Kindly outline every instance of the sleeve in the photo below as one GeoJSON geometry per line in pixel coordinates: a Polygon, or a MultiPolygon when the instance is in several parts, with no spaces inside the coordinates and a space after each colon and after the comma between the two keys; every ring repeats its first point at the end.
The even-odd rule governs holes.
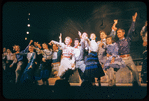
{"type": "Polygon", "coordinates": [[[71,49],[72,53],[72,63],[75,63],[75,57],[74,52],[74,48],[71,49]]]}
{"type": "Polygon", "coordinates": [[[114,43],[114,49],[113,47],[112,57],[116,57],[118,54],[118,47],[116,43],[114,43]]]}
{"type": "Polygon", "coordinates": [[[61,42],[59,42],[52,40],[54,43],[55,44],[59,46],[61,48],[59,49],[64,49],[65,45],[65,44],[60,41],[61,42]]]}
{"type": "Polygon", "coordinates": [[[114,39],[116,35],[116,31],[112,29],[112,30],[109,36],[112,36],[113,40],[114,39]]]}
{"type": "Polygon", "coordinates": [[[31,64],[29,65],[32,66],[36,58],[36,56],[35,52],[34,52],[30,61],[31,64]]]}
{"type": "Polygon", "coordinates": [[[142,37],[142,41],[144,37],[144,34],[146,26],[143,26],[141,30],[140,34],[142,37]]]}
{"type": "Polygon", "coordinates": [[[47,51],[45,51],[45,56],[46,54],[45,59],[46,60],[48,60],[52,58],[52,49],[51,49],[47,51]]]}
{"type": "Polygon", "coordinates": [[[132,35],[132,32],[136,31],[135,30],[135,22],[132,21],[131,27],[130,27],[126,37],[127,40],[130,41],[132,37],[131,33],[132,35]]]}
{"type": "Polygon", "coordinates": [[[20,52],[20,53],[24,53],[28,52],[28,47],[29,49],[30,43],[25,49],[20,52]]]}

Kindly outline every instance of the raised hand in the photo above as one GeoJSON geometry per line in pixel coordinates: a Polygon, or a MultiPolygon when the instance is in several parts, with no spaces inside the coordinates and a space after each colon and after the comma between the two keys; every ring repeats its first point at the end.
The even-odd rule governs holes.
{"type": "Polygon", "coordinates": [[[52,45],[53,43],[53,41],[51,41],[47,44],[52,45]]]}
{"type": "Polygon", "coordinates": [[[61,41],[62,37],[62,33],[61,32],[59,38],[61,41]]]}
{"type": "Polygon", "coordinates": [[[116,18],[114,21],[115,26],[118,22],[118,20],[116,18]]]}
{"type": "Polygon", "coordinates": [[[82,32],[78,31],[78,34],[81,39],[81,33],[82,32]]]}
{"type": "Polygon", "coordinates": [[[31,44],[33,41],[34,40],[30,40],[29,44],[31,44]]]}
{"type": "Polygon", "coordinates": [[[148,22],[147,20],[145,23],[145,26],[147,26],[148,22]]]}
{"type": "Polygon", "coordinates": [[[133,17],[132,15],[132,19],[134,23],[136,20],[137,15],[137,11],[133,17]]]}

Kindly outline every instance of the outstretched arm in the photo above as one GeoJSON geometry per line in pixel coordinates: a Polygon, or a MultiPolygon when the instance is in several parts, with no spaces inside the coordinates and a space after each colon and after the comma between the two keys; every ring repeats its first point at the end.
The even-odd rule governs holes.
{"type": "Polygon", "coordinates": [[[133,17],[132,15],[132,23],[130,28],[129,29],[128,33],[127,34],[127,38],[126,36],[127,40],[129,37],[131,40],[132,35],[130,34],[135,31],[135,24],[137,16],[137,11],[133,17]]]}
{"type": "Polygon", "coordinates": [[[112,32],[111,30],[110,36],[112,36],[112,38],[115,38],[116,34],[116,30],[117,30],[116,24],[118,23],[118,20],[114,20],[114,23],[112,27],[112,32]]]}
{"type": "Polygon", "coordinates": [[[29,44],[28,45],[25,49],[20,52],[21,53],[29,52],[28,51],[28,49],[31,44],[33,41],[34,40],[30,40],[29,44]]]}

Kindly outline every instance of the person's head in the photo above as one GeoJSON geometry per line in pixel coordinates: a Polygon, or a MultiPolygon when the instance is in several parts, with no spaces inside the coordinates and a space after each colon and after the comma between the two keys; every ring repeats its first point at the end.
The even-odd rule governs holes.
{"type": "Polygon", "coordinates": [[[10,49],[7,49],[7,53],[12,53],[10,49]]]}
{"type": "Polygon", "coordinates": [[[32,44],[31,46],[29,46],[28,50],[30,51],[28,52],[33,52],[34,50],[34,49],[32,44]]]}
{"type": "Polygon", "coordinates": [[[80,39],[76,38],[74,40],[74,47],[80,46],[79,45],[79,40],[80,39]]]}
{"type": "Polygon", "coordinates": [[[18,45],[15,46],[15,51],[20,51],[20,46],[18,45]]]}
{"type": "Polygon", "coordinates": [[[113,43],[115,41],[112,40],[112,36],[107,36],[106,41],[108,45],[113,43]]]}
{"type": "Polygon", "coordinates": [[[143,45],[144,47],[147,46],[147,33],[149,32],[146,32],[143,38],[143,45]]]}
{"type": "Polygon", "coordinates": [[[117,36],[119,39],[123,39],[125,34],[125,30],[124,29],[120,29],[120,27],[117,31],[117,36]]]}
{"type": "Polygon", "coordinates": [[[93,32],[92,34],[91,32],[90,37],[91,40],[95,40],[96,38],[96,36],[93,32]]]}
{"type": "Polygon", "coordinates": [[[58,50],[58,46],[55,44],[53,44],[52,49],[53,47],[53,51],[54,51],[58,50]]]}
{"type": "Polygon", "coordinates": [[[14,51],[16,46],[15,44],[13,47],[12,45],[14,51]]]}
{"type": "Polygon", "coordinates": [[[42,44],[43,49],[48,49],[48,45],[45,43],[42,44]]]}
{"type": "Polygon", "coordinates": [[[42,48],[40,43],[37,44],[38,48],[42,49],[40,48],[42,48]]]}
{"type": "Polygon", "coordinates": [[[71,38],[67,36],[65,39],[65,44],[67,45],[71,45],[72,41],[72,39],[71,38]]]}
{"type": "Polygon", "coordinates": [[[36,42],[34,42],[34,46],[37,47],[38,43],[36,42]]]}
{"type": "Polygon", "coordinates": [[[87,36],[88,38],[88,34],[85,32],[83,32],[82,37],[82,39],[86,39],[87,36]]]}
{"type": "Polygon", "coordinates": [[[6,48],[4,46],[3,51],[4,52],[6,52],[6,48]]]}
{"type": "Polygon", "coordinates": [[[106,38],[107,37],[107,33],[106,35],[105,31],[100,31],[99,34],[100,32],[100,36],[101,40],[106,38]]]}

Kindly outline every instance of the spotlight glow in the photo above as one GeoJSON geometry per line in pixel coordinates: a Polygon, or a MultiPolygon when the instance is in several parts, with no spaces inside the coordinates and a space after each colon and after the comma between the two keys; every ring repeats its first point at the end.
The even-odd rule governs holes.
{"type": "Polygon", "coordinates": [[[28,27],[30,27],[30,24],[27,24],[28,27]]]}
{"type": "Polygon", "coordinates": [[[25,40],[27,40],[27,37],[25,37],[25,40]]]}
{"type": "Polygon", "coordinates": [[[26,33],[27,34],[29,34],[28,30],[26,33]]]}
{"type": "Polygon", "coordinates": [[[30,15],[30,13],[27,14],[30,15]]]}

